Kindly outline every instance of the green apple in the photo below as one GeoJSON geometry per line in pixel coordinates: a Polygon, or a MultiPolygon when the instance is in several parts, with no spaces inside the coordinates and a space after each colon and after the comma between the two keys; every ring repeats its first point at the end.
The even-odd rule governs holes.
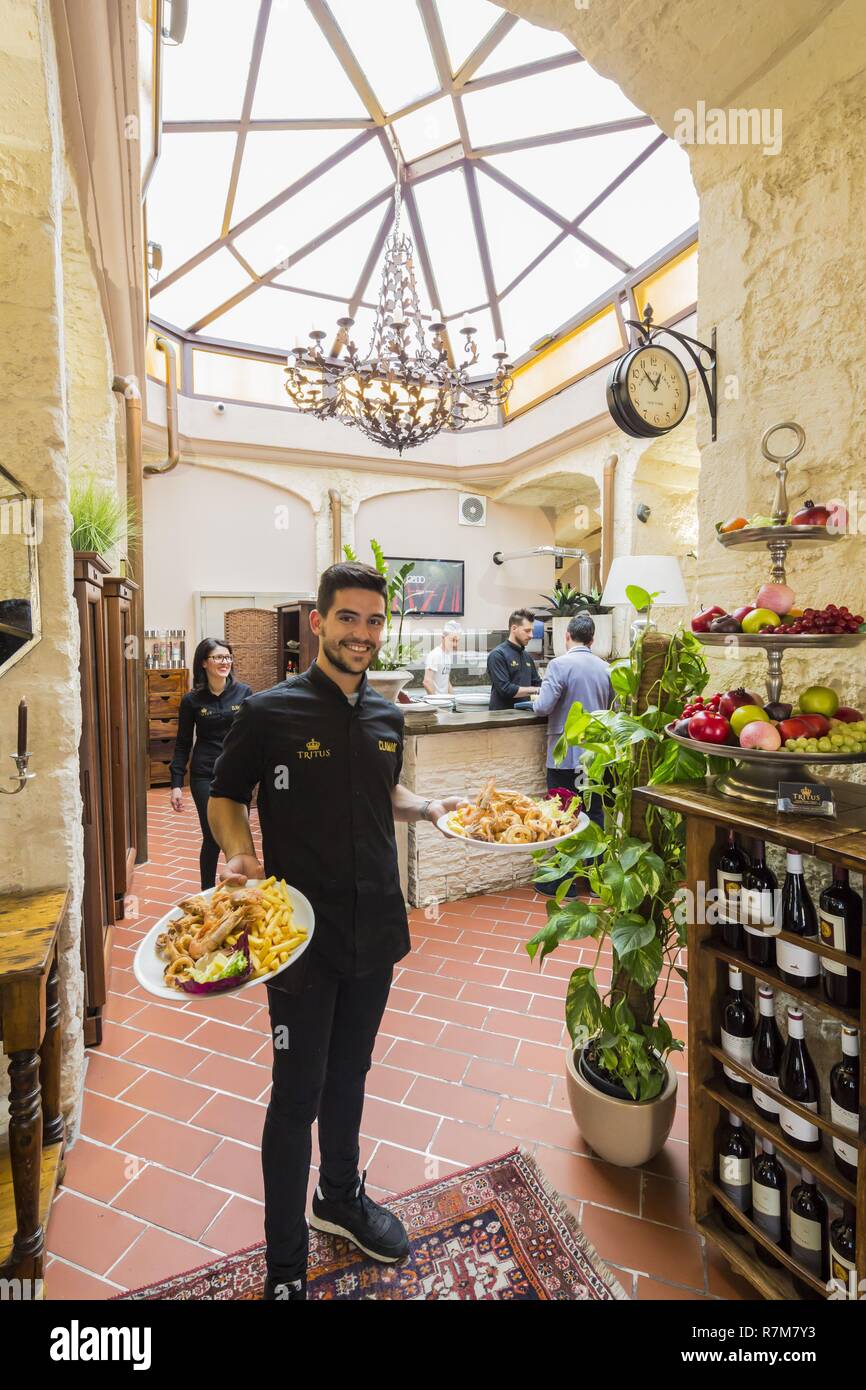
{"type": "Polygon", "coordinates": [[[730,722],[733,732],[739,737],[742,730],[747,724],[758,721],[770,722],[769,717],[763,709],[755,705],[744,705],[736,708],[731,715],[730,722]]]}
{"type": "Polygon", "coordinates": [[[839,704],[839,697],[832,688],[821,686],[812,686],[800,693],[799,704],[802,711],[807,714],[820,714],[829,719],[836,714],[839,704]]]}
{"type": "Polygon", "coordinates": [[[741,625],[744,633],[757,633],[763,627],[767,626],[778,627],[781,622],[780,616],[768,608],[757,608],[743,618],[741,625]]]}

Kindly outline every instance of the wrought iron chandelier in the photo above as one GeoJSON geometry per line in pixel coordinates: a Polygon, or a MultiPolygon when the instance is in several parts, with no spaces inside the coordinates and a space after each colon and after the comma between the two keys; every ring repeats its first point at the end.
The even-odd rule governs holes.
{"type": "Polygon", "coordinates": [[[340,317],[332,356],[326,356],[321,345],[327,334],[317,328],[310,331],[311,347],[296,346],[288,358],[285,388],[295,407],[322,420],[334,419],[358,428],[379,445],[402,453],[427,441],[442,429],[457,430],[482,421],[492,407],[502,407],[513,386],[504,343],[500,341],[492,357],[497,364],[491,379],[473,380],[469,374],[478,362],[477,330],[466,322],[459,330],[465,341],[463,362],[450,361],[445,324],[435,310],[429,325],[430,343],[425,333],[415,275],[412,240],[401,230],[401,167],[398,162],[393,233],[386,242],[382,281],[371,343],[365,356],[361,357],[351,335],[354,318],[340,317]]]}

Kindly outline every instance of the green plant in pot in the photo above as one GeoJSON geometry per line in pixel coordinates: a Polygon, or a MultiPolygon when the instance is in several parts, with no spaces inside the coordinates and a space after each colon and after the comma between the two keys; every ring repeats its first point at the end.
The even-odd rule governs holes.
{"type": "Polygon", "coordinates": [[[570,618],[581,612],[586,612],[600,621],[596,621],[596,633],[593,643],[593,651],[604,658],[610,653],[612,646],[612,629],[611,608],[602,604],[600,592],[595,588],[588,594],[558,580],[551,595],[543,595],[549,606],[547,611],[552,620],[552,631],[553,647],[555,655],[563,655],[566,650],[565,634],[570,618]]]}
{"type": "MultiPolygon", "coordinates": [[[[679,715],[686,700],[704,690],[709,676],[696,637],[681,629],[671,637],[642,630],[625,660],[614,665],[611,677],[619,708],[591,713],[575,702],[556,752],[561,758],[566,746],[581,746],[588,792],[602,798],[604,828],[590,822],[552,854],[541,858],[536,882],[562,881],[547,906],[548,922],[526,945],[530,956],[541,961],[562,942],[580,940],[596,950],[592,964],[577,966],[570,978],[566,1003],[566,1019],[572,1043],[567,1060],[567,1081],[575,1117],[585,1138],[603,1158],[629,1165],[646,1161],[665,1144],[676,1110],[676,1074],[668,1060],[682,1045],[661,1013],[672,979],[686,974],[676,962],[687,939],[683,913],[677,901],[685,870],[684,832],[679,815],[632,799],[636,786],[704,779],[708,761],[666,737],[663,726],[679,715]],[[577,877],[586,877],[596,901],[565,897],[577,877]],[[605,986],[600,973],[604,945],[611,947],[611,981],[605,986]]],[[[651,612],[653,596],[636,587],[627,592],[635,607],[651,612]]]]}
{"type": "Polygon", "coordinates": [[[71,544],[74,552],[95,553],[106,559],[139,535],[138,521],[126,499],[121,497],[110,484],[100,482],[90,476],[81,476],[70,479],[69,508],[72,519],[71,544]]]}
{"type": "MultiPolygon", "coordinates": [[[[407,578],[415,566],[410,560],[394,572],[390,571],[381,546],[374,538],[370,540],[374,566],[387,582],[385,634],[380,648],[368,670],[368,676],[372,675],[372,682],[388,698],[395,699],[400,690],[411,678],[411,672],[404,668],[418,655],[418,642],[403,642],[404,620],[409,610],[409,598],[406,586],[407,578]],[[389,673],[390,679],[375,679],[379,673],[389,673]],[[392,631],[395,614],[398,619],[396,634],[392,631]]],[[[344,552],[347,561],[358,562],[358,557],[352,547],[345,543],[344,552]]]]}

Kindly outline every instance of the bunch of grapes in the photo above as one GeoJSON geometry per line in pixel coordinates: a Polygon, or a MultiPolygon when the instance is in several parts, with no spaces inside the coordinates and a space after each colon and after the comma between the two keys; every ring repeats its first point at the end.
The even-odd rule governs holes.
{"type": "Polygon", "coordinates": [[[706,712],[718,715],[719,707],[722,696],[721,692],[717,692],[705,702],[703,696],[697,696],[684,706],[681,717],[688,718],[700,712],[706,712]]]}
{"type": "Polygon", "coordinates": [[[759,630],[763,633],[774,633],[778,635],[820,634],[840,634],[857,632],[864,623],[863,615],[852,615],[847,607],[841,607],[831,604],[823,609],[806,608],[803,615],[781,627],[764,626],[759,630]]]}
{"type": "Polygon", "coordinates": [[[833,719],[830,722],[830,729],[827,735],[819,738],[810,738],[802,737],[786,740],[784,746],[787,751],[801,753],[863,754],[866,750],[866,720],[849,723],[833,719]]]}

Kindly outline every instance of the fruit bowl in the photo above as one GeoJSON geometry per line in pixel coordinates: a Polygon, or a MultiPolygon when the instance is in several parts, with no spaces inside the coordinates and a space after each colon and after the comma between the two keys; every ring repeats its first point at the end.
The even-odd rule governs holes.
{"type": "Polygon", "coordinates": [[[866,641],[866,633],[852,632],[839,634],[815,633],[785,634],[783,628],[769,633],[705,633],[697,632],[693,634],[701,644],[712,646],[733,647],[737,645],[772,650],[787,650],[801,648],[851,647],[866,641]]]}
{"type": "Polygon", "coordinates": [[[840,539],[843,533],[841,530],[831,529],[825,524],[813,525],[775,525],[741,529],[724,533],[716,532],[719,543],[726,548],[751,545],[765,545],[769,542],[800,543],[829,543],[840,539]]]}
{"type": "Polygon", "coordinates": [[[731,770],[716,777],[715,788],[720,794],[775,808],[779,781],[787,780],[812,783],[822,780],[810,773],[810,767],[866,762],[866,751],[858,753],[826,752],[793,752],[783,748],[773,751],[723,744],[711,744],[676,734],[673,723],[666,726],[665,733],[680,745],[705,756],[724,759],[736,764],[731,770]]]}

